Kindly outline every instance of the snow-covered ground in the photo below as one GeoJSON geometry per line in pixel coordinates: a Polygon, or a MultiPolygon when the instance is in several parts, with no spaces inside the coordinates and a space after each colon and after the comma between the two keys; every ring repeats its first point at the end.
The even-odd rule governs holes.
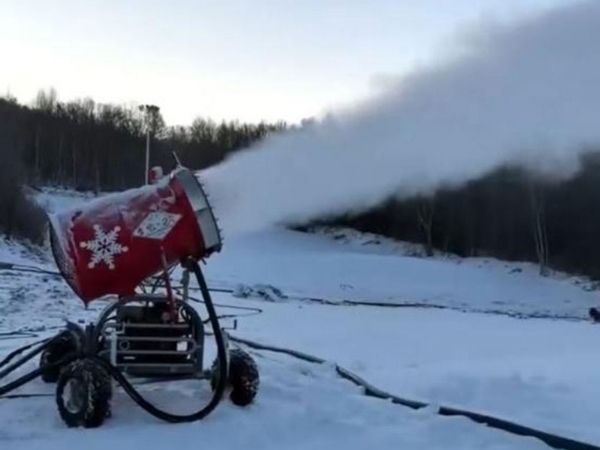
{"type": "MultiPolygon", "coordinates": [[[[543,449],[545,445],[534,439],[518,438],[502,432],[481,427],[463,418],[440,418],[430,411],[415,412],[363,396],[356,387],[339,379],[330,367],[303,363],[287,357],[265,353],[254,353],[262,372],[260,399],[249,408],[242,409],[225,402],[203,422],[179,425],[162,424],[139,409],[123,394],[115,395],[113,417],[99,430],[67,430],[58,418],[52,398],[41,398],[0,401],[0,445],[3,450],[45,450],[79,448],[90,450],[112,448],[137,448],[151,450],[170,448],[195,450],[199,447],[233,449],[302,449],[321,450],[339,448],[354,450],[369,448],[387,449],[406,448],[433,449],[543,449]]],[[[154,401],[180,411],[190,409],[190,402],[198,406],[208,395],[206,386],[200,391],[175,383],[170,387],[164,385],[158,390],[143,392],[154,401]]],[[[29,385],[26,390],[51,393],[52,389],[37,382],[29,385]]]]}
{"type": "Polygon", "coordinates": [[[334,361],[358,374],[382,389],[415,400],[464,408],[497,416],[548,431],[600,444],[600,431],[596,425],[600,412],[599,395],[600,366],[597,361],[597,350],[600,339],[600,328],[585,322],[577,323],[565,321],[537,319],[524,320],[501,316],[440,310],[406,309],[385,309],[363,306],[345,307],[297,303],[273,303],[257,300],[221,298],[222,302],[235,305],[257,306],[263,309],[263,314],[240,320],[235,335],[299,350],[334,361]]]}
{"type": "Polygon", "coordinates": [[[540,277],[535,266],[529,263],[510,263],[481,258],[463,259],[448,257],[425,258],[404,255],[405,244],[396,252],[392,243],[380,245],[337,241],[328,236],[308,234],[279,230],[258,233],[228,240],[222,254],[213,257],[207,268],[208,276],[221,285],[232,286],[241,283],[260,283],[274,285],[288,295],[298,297],[316,297],[336,301],[348,300],[353,301],[395,303],[419,303],[449,307],[463,310],[585,318],[589,307],[600,301],[600,293],[590,290],[590,283],[577,277],[569,277],[559,274],[549,278],[540,277]]]}
{"type": "MultiPolygon", "coordinates": [[[[268,298],[234,296],[228,293],[215,293],[219,313],[237,312],[222,305],[259,307],[264,313],[238,318],[238,327],[232,334],[270,344],[290,347],[334,361],[358,373],[377,386],[401,396],[484,412],[600,445],[600,432],[597,428],[600,368],[595,358],[600,329],[584,321],[515,318],[481,313],[491,311],[583,318],[599,297],[584,280],[559,274],[542,279],[531,264],[504,263],[490,259],[460,259],[443,255],[427,258],[412,256],[416,247],[343,230],[312,235],[279,229],[227,240],[223,252],[210,258],[206,270],[211,286],[236,288],[236,293],[275,292],[268,298]],[[467,311],[320,304],[302,299],[309,297],[376,302],[437,304],[467,311]]],[[[175,444],[182,449],[208,445],[223,448],[415,448],[430,449],[547,448],[535,439],[519,438],[457,418],[440,418],[431,411],[415,411],[363,396],[358,388],[336,376],[331,365],[314,365],[269,352],[253,351],[261,370],[261,390],[256,404],[243,410],[226,402],[202,423],[175,426],[158,423],[120,393],[114,401],[114,416],[99,430],[67,430],[58,417],[52,397],[0,401],[0,449],[18,449],[129,446],[152,449],[175,444]]],[[[0,333],[20,329],[48,329],[60,325],[64,319],[95,319],[104,302],[93,303],[87,311],[60,278],[40,274],[0,271],[0,333]]],[[[0,260],[55,270],[49,255],[34,255],[26,248],[0,241],[0,260]]],[[[172,409],[189,408],[190,398],[201,400],[208,390],[197,392],[188,386],[164,387],[149,394],[172,409]]],[[[79,195],[60,196],[53,192],[44,194],[48,207],[58,209],[82,199],[79,195]]],[[[52,387],[35,380],[20,392],[53,393],[52,387]]],[[[27,340],[0,341],[0,356],[27,340]]]]}

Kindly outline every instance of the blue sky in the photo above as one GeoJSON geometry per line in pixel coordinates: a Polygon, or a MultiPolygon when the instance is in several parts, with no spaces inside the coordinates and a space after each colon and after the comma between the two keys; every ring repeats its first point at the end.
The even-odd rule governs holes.
{"type": "Polygon", "coordinates": [[[55,86],[62,101],[89,95],[98,101],[121,103],[154,103],[159,105],[168,124],[189,124],[195,116],[251,121],[283,119],[292,122],[322,113],[330,108],[352,103],[373,93],[387,77],[395,77],[449,49],[450,39],[467,25],[482,20],[510,21],[547,8],[573,3],[578,0],[216,0],[51,0],[0,0],[0,91],[9,92],[23,102],[30,102],[39,88],[55,86]]]}

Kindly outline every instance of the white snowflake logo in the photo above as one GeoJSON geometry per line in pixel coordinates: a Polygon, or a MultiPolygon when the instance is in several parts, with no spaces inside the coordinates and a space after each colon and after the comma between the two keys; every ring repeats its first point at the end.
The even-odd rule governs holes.
{"type": "Polygon", "coordinates": [[[101,229],[100,225],[94,225],[95,236],[94,239],[86,242],[80,242],[80,247],[90,250],[92,253],[90,261],[88,265],[90,269],[94,268],[98,263],[103,262],[107,265],[110,270],[115,270],[114,257],[117,255],[128,252],[128,247],[122,245],[117,242],[118,234],[121,229],[120,226],[115,226],[114,229],[106,233],[101,229]]]}

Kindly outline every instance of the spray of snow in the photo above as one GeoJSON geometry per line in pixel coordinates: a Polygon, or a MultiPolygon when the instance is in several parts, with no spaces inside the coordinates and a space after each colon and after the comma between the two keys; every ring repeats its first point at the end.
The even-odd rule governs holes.
{"type": "Polygon", "coordinates": [[[443,185],[458,185],[507,163],[519,163],[553,175],[570,176],[577,170],[580,151],[600,142],[600,54],[595,43],[600,40],[600,2],[590,1],[550,11],[512,26],[479,26],[478,33],[471,33],[460,55],[408,74],[378,96],[344,111],[337,111],[312,124],[269,139],[260,145],[237,154],[201,174],[213,199],[214,206],[227,235],[251,231],[286,222],[307,220],[328,214],[368,208],[392,195],[403,196],[429,193],[443,185]]]}

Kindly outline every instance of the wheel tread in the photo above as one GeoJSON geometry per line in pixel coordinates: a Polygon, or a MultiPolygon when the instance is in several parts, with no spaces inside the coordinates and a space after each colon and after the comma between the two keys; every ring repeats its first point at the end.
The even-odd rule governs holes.
{"type": "Polygon", "coordinates": [[[110,414],[110,402],[112,395],[112,388],[110,376],[100,364],[90,359],[81,359],[75,361],[63,368],[61,372],[57,383],[56,400],[60,416],[69,427],[77,427],[82,426],[86,428],[94,428],[100,426],[110,414]],[[74,378],[82,382],[86,391],[86,395],[85,404],[81,411],[74,413],[70,412],[64,403],[63,394],[66,385],[69,380],[74,378]]]}

